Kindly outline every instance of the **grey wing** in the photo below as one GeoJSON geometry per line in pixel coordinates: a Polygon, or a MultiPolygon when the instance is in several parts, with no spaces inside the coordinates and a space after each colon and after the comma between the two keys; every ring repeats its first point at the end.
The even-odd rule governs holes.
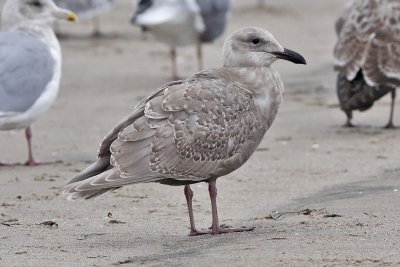
{"type": "Polygon", "coordinates": [[[55,0],[55,3],[59,6],[66,9],[71,10],[77,13],[80,18],[87,18],[97,14],[106,10],[110,8],[114,1],[115,0],[55,0]]]}
{"type": "Polygon", "coordinates": [[[98,157],[97,161],[81,172],[70,181],[69,184],[79,182],[97,175],[109,170],[112,166],[110,162],[111,154],[110,148],[113,142],[118,138],[119,134],[123,129],[128,127],[144,115],[145,104],[153,98],[163,93],[163,91],[169,84],[173,84],[178,82],[172,82],[158,90],[149,97],[142,100],[135,108],[132,114],[125,118],[119,123],[109,132],[105,136],[99,147],[98,153],[98,157]]]}
{"type": "Polygon", "coordinates": [[[226,27],[228,14],[230,10],[231,6],[231,0],[196,0],[197,3],[200,9],[201,15],[203,19],[205,26],[205,30],[200,37],[202,42],[212,42],[221,35],[224,31],[226,27]]]}
{"type": "Polygon", "coordinates": [[[367,84],[364,79],[362,72],[359,72],[355,79],[349,82],[346,77],[341,73],[338,74],[337,85],[337,93],[341,108],[344,111],[350,115],[352,110],[357,110],[364,111],[370,108],[374,103],[374,102],[388,93],[393,89],[387,86],[382,86],[372,87],[367,84]]]}
{"type": "MultiPolygon", "coordinates": [[[[224,175],[240,167],[252,154],[266,130],[262,123],[262,119],[256,117],[252,112],[255,108],[251,93],[241,89],[237,86],[203,73],[183,82],[174,83],[155,94],[139,106],[141,110],[129,125],[119,128],[117,136],[109,147],[111,165],[103,166],[103,171],[97,173],[93,171],[100,163],[101,159],[86,170],[93,175],[83,181],[74,179],[71,184],[67,186],[66,192],[72,194],[76,193],[85,197],[96,196],[103,193],[105,189],[111,190],[124,185],[141,182],[165,182],[165,180],[178,181],[185,183],[197,182],[224,175]]],[[[109,136],[115,136],[114,132],[109,136]]]]}
{"type": "MultiPolygon", "coordinates": [[[[162,110],[172,113],[165,120],[161,127],[155,131],[156,138],[153,144],[153,152],[151,158],[151,169],[167,178],[169,177],[173,180],[198,182],[221,176],[231,172],[240,167],[251,155],[259,143],[266,130],[257,114],[255,106],[250,92],[242,89],[236,84],[230,81],[215,77],[211,73],[203,72],[195,76],[193,80],[176,88],[168,88],[162,102],[162,110]]],[[[148,102],[151,108],[152,102],[148,102]]]]}
{"type": "Polygon", "coordinates": [[[354,80],[361,69],[366,82],[371,86],[382,84],[390,86],[398,86],[400,82],[400,3],[397,1],[388,1],[383,4],[375,0],[369,0],[365,1],[359,1],[350,12],[349,18],[344,25],[339,35],[339,39],[335,47],[334,55],[336,68],[344,72],[348,80],[354,80]]]}
{"type": "Polygon", "coordinates": [[[345,70],[346,76],[349,80],[353,80],[356,76],[358,72],[362,67],[365,60],[364,56],[370,44],[371,37],[378,27],[379,23],[378,3],[374,0],[368,0],[366,1],[358,1],[354,7],[349,13],[349,17],[346,21],[339,35],[339,37],[334,49],[335,66],[345,70]]]}
{"type": "Polygon", "coordinates": [[[79,15],[81,12],[85,12],[91,9],[92,8],[91,1],[92,0],[56,0],[54,1],[59,7],[73,11],[79,15]]]}
{"type": "Polygon", "coordinates": [[[236,169],[247,160],[258,144],[254,144],[251,140],[259,140],[259,130],[262,125],[252,112],[255,108],[251,93],[242,89],[226,80],[216,78],[210,73],[203,72],[182,83],[171,85],[160,94],[146,103],[144,115],[130,126],[121,131],[118,138],[111,146],[112,155],[111,160],[121,177],[129,179],[133,176],[153,176],[152,181],[163,179],[197,182],[226,174],[236,169]],[[147,167],[142,165],[147,162],[147,167]]]}
{"type": "MultiPolygon", "coordinates": [[[[92,164],[73,178],[68,184],[65,192],[72,195],[76,193],[82,197],[89,198],[100,195],[119,186],[112,186],[116,183],[106,183],[105,179],[111,179],[111,177],[120,178],[114,170],[114,166],[111,163],[111,145],[119,138],[121,133],[129,130],[133,130],[133,126],[138,126],[144,114],[145,106],[147,102],[156,97],[163,94],[164,91],[168,86],[181,83],[181,81],[175,81],[165,85],[147,98],[143,99],[136,107],[131,115],[124,119],[113,128],[105,137],[99,146],[98,157],[97,161],[92,164]],[[97,180],[97,183],[101,183],[101,186],[93,187],[92,189],[92,182],[97,180]],[[90,190],[87,189],[89,186],[90,190]]],[[[140,131],[135,131],[139,137],[140,135],[140,131]]],[[[149,134],[145,133],[145,137],[149,134]]]]}
{"type": "Polygon", "coordinates": [[[381,7],[388,13],[384,14],[380,13],[382,26],[376,31],[375,38],[371,41],[371,45],[366,56],[363,68],[363,72],[366,78],[366,81],[371,85],[386,85],[390,87],[396,87],[400,86],[400,1],[387,1],[387,2],[385,7],[381,7]]]}
{"type": "Polygon", "coordinates": [[[180,84],[184,81],[174,81],[169,83],[168,83],[159,89],[148,97],[139,102],[135,108],[134,112],[131,115],[124,119],[107,134],[103,140],[99,148],[98,154],[98,158],[101,158],[109,154],[110,154],[110,146],[118,137],[119,132],[126,127],[131,124],[144,115],[144,110],[147,102],[158,96],[163,95],[165,89],[176,84],[180,84]]]}
{"type": "Polygon", "coordinates": [[[52,79],[54,72],[54,66],[55,62],[48,48],[45,44],[33,37],[24,33],[12,32],[4,32],[0,34],[0,116],[6,116],[9,114],[22,113],[29,109],[41,95],[45,89],[47,85],[52,79]]]}

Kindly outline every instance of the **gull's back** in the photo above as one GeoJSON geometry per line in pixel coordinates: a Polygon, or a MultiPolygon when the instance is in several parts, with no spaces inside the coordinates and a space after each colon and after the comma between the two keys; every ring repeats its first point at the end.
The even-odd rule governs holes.
{"type": "Polygon", "coordinates": [[[196,0],[143,0],[138,2],[136,13],[132,17],[131,22],[141,26],[153,33],[156,39],[173,47],[189,45],[198,43],[200,34],[204,31],[205,28],[203,20],[201,17],[200,10],[195,1],[196,0]]]}
{"type": "Polygon", "coordinates": [[[226,27],[228,16],[231,6],[231,0],[196,0],[197,3],[200,9],[201,14],[203,21],[205,25],[205,29],[200,36],[201,42],[212,42],[217,38],[222,35],[226,27]]]}
{"type": "Polygon", "coordinates": [[[114,4],[114,0],[54,0],[55,3],[59,6],[66,9],[71,10],[78,14],[79,18],[88,18],[97,15],[97,14],[107,10],[114,4]]]}
{"type": "MultiPolygon", "coordinates": [[[[53,76],[54,60],[47,46],[36,38],[27,33],[14,31],[0,32],[0,129],[6,129],[10,127],[10,124],[15,124],[12,118],[29,110],[42,95],[53,76]]],[[[27,127],[24,122],[19,128],[27,127]]]]}
{"type": "Polygon", "coordinates": [[[346,113],[348,118],[352,117],[351,110],[358,110],[362,111],[371,107],[375,101],[387,94],[400,85],[400,2],[395,0],[355,0],[348,5],[345,10],[336,22],[336,29],[338,36],[338,40],[334,50],[335,68],[339,71],[337,85],[337,92],[341,107],[346,113]]]}
{"type": "Polygon", "coordinates": [[[400,83],[400,2],[395,0],[357,0],[352,6],[339,33],[339,37],[334,51],[335,63],[335,67],[344,73],[348,80],[353,80],[361,69],[366,82],[371,86],[379,85],[398,86],[400,83]]]}

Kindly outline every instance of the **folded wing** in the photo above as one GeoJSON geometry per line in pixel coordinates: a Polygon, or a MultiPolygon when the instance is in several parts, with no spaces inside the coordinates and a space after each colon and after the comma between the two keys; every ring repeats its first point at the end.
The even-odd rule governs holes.
{"type": "Polygon", "coordinates": [[[202,72],[184,81],[174,82],[167,85],[138,105],[132,115],[122,122],[110,132],[100,146],[99,157],[98,161],[85,170],[70,182],[65,192],[85,197],[97,196],[100,191],[102,193],[128,184],[143,182],[160,182],[172,184],[182,184],[203,181],[226,174],[238,168],[250,157],[260,140],[260,128],[264,127],[260,117],[256,115],[256,108],[250,92],[242,89],[235,83],[221,77],[217,77],[210,72],[202,72]]]}

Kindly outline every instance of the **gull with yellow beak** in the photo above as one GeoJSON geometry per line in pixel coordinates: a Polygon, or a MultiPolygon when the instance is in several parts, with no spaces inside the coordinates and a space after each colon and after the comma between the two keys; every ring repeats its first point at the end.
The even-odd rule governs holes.
{"type": "MultiPolygon", "coordinates": [[[[61,74],[61,52],[60,45],[52,29],[52,24],[56,19],[72,21],[77,21],[76,13],[57,7],[53,0],[7,0],[2,10],[2,29],[0,36],[0,130],[25,129],[28,146],[29,156],[24,165],[35,165],[44,164],[34,160],[32,150],[31,139],[32,135],[31,124],[50,108],[56,98],[59,89],[61,74]]],[[[17,165],[15,164],[0,163],[0,165],[17,165]]]]}

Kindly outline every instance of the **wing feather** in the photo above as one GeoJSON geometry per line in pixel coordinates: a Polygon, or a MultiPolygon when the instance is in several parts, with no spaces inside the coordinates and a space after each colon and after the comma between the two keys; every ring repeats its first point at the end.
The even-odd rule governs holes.
{"type": "Polygon", "coordinates": [[[48,47],[44,43],[37,39],[26,33],[9,31],[0,33],[0,116],[10,116],[27,111],[37,100],[45,90],[47,85],[53,79],[55,62],[48,47]]]}
{"type": "Polygon", "coordinates": [[[346,74],[347,80],[354,80],[361,69],[364,77],[369,86],[384,85],[395,87],[400,86],[400,2],[393,0],[358,0],[352,4],[350,10],[346,12],[347,17],[342,17],[343,25],[339,33],[339,38],[334,50],[335,62],[335,68],[346,74]]]}
{"type": "MultiPolygon", "coordinates": [[[[255,105],[251,92],[242,89],[241,85],[231,82],[227,74],[219,73],[220,78],[215,77],[218,70],[211,72],[204,71],[187,80],[173,83],[163,87],[150,97],[140,103],[132,115],[118,125],[110,132],[102,143],[98,159],[109,158],[110,164],[104,173],[94,171],[92,167],[67,187],[66,193],[72,194],[75,192],[90,191],[90,194],[77,193],[86,196],[97,196],[96,189],[100,192],[129,184],[141,182],[165,182],[168,178],[176,181],[193,182],[203,181],[226,174],[236,169],[247,160],[261,140],[268,126],[258,122],[263,120],[255,105]],[[89,173],[96,174],[82,181],[89,173]]],[[[96,164],[105,170],[104,164],[96,164]]]]}

